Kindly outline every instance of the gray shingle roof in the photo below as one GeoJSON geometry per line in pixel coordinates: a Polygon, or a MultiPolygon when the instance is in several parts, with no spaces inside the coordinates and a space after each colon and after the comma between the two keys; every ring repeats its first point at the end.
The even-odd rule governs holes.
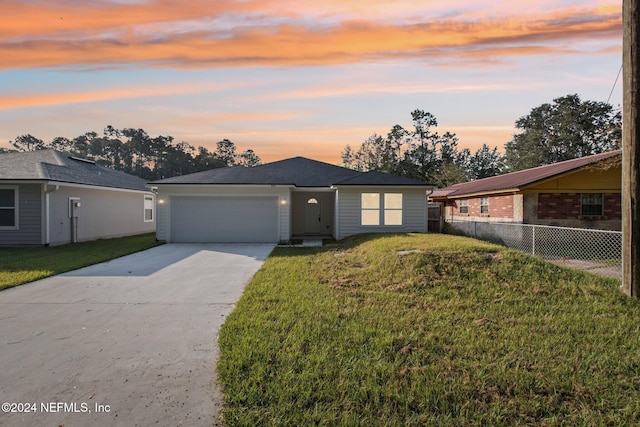
{"type": "Polygon", "coordinates": [[[370,185],[383,186],[387,185],[394,186],[427,186],[427,184],[421,181],[395,175],[384,173],[377,171],[368,171],[342,181],[334,183],[336,185],[370,185]]]}
{"type": "Polygon", "coordinates": [[[35,151],[0,154],[0,180],[10,181],[25,180],[41,180],[64,183],[70,183],[115,188],[149,191],[145,180],[138,177],[98,165],[93,162],[73,157],[68,154],[53,150],[39,150],[35,151]]]}
{"type": "Polygon", "coordinates": [[[412,185],[429,186],[426,183],[379,172],[361,172],[302,157],[295,157],[250,168],[239,166],[215,169],[152,182],[151,185],[174,184],[226,184],[249,185],[293,185],[299,187],[329,187],[333,185],[412,185]]]}
{"type": "Polygon", "coordinates": [[[510,173],[478,180],[457,184],[434,192],[431,198],[458,197],[479,193],[497,192],[505,190],[518,189],[555,176],[570,172],[615,156],[621,155],[621,150],[613,151],[579,158],[510,173]]]}

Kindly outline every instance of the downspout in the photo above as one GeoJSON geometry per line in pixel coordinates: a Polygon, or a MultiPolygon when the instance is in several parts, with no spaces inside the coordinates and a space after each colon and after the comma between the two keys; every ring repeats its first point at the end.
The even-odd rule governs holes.
{"type": "Polygon", "coordinates": [[[59,185],[55,185],[52,190],[47,190],[48,184],[45,184],[45,189],[44,193],[45,197],[44,202],[45,206],[44,211],[45,209],[45,237],[44,246],[50,246],[50,205],[49,194],[53,192],[58,191],[60,187],[59,185]]]}

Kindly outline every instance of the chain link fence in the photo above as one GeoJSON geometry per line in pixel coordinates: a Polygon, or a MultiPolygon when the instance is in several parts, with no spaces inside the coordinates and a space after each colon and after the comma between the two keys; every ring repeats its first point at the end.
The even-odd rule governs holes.
{"type": "Polygon", "coordinates": [[[621,263],[622,257],[622,232],[614,231],[507,223],[497,223],[466,221],[453,221],[446,224],[446,232],[453,234],[460,234],[479,239],[493,242],[543,258],[552,262],[606,276],[621,279],[622,271],[621,263]]]}

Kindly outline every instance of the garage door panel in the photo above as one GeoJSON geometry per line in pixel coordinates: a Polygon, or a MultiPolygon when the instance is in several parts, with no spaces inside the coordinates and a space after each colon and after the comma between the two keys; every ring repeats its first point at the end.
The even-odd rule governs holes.
{"type": "Polygon", "coordinates": [[[174,197],[171,201],[171,241],[176,242],[275,242],[279,241],[278,230],[278,197],[174,197]]]}

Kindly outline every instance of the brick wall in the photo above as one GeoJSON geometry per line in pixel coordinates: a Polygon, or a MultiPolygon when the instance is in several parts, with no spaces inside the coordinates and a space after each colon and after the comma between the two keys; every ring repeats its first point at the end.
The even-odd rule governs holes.
{"type": "Polygon", "coordinates": [[[538,196],[538,219],[574,219],[579,217],[580,213],[580,195],[577,193],[540,193],[538,196]]]}
{"type": "Polygon", "coordinates": [[[622,211],[621,194],[604,194],[604,213],[605,217],[612,219],[622,219],[622,211]]]}
{"type": "Polygon", "coordinates": [[[481,198],[479,197],[467,199],[469,204],[469,210],[468,214],[460,214],[460,200],[447,200],[447,206],[451,207],[453,216],[486,217],[512,219],[514,216],[514,199],[513,195],[502,195],[500,196],[493,196],[489,197],[489,215],[481,214],[481,198]]]}
{"type": "MultiPolygon", "coordinates": [[[[581,197],[579,193],[538,193],[537,215],[538,219],[580,219],[580,199],[581,197]]],[[[621,198],[620,194],[612,193],[606,193],[604,196],[604,219],[621,219],[621,198]]]]}
{"type": "Polygon", "coordinates": [[[490,197],[489,203],[490,217],[507,218],[514,218],[514,199],[513,195],[503,195],[499,196],[490,197]]]}

